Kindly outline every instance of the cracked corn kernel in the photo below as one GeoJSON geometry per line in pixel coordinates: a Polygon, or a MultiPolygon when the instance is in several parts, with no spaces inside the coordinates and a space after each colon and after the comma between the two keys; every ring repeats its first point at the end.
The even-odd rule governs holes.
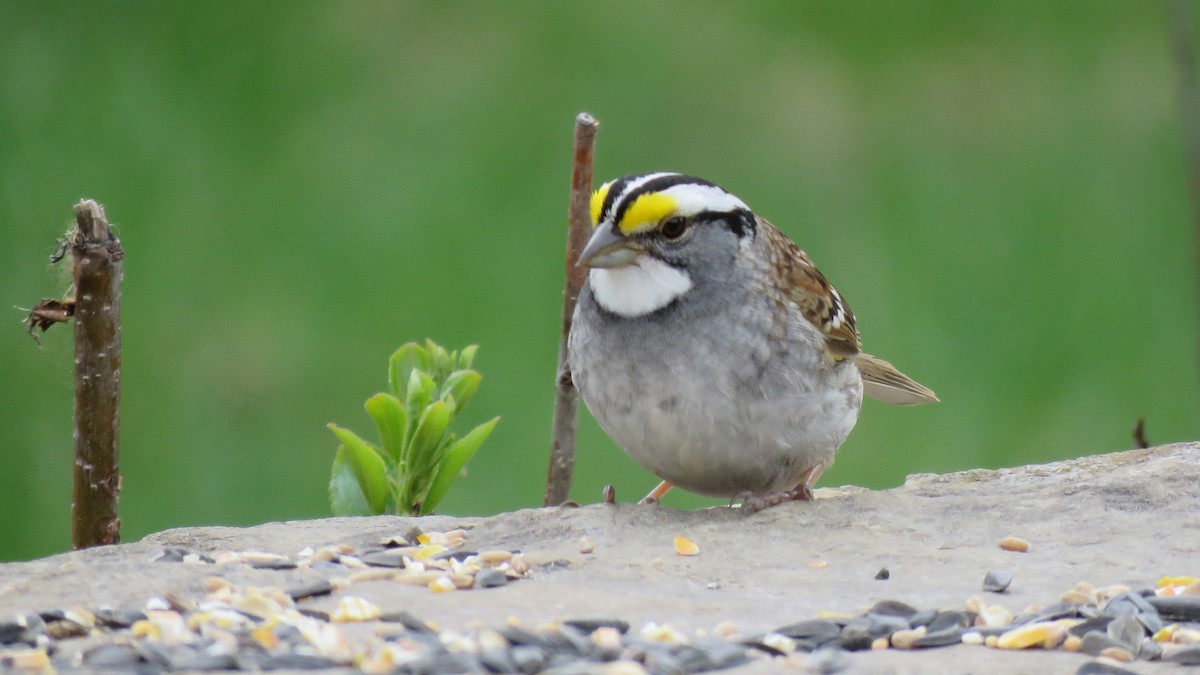
{"type": "Polygon", "coordinates": [[[1053,648],[1062,642],[1066,635],[1066,630],[1051,622],[1031,623],[1006,632],[999,636],[996,646],[1002,649],[1023,649],[1037,646],[1047,648],[1053,648]]]}
{"type": "Polygon", "coordinates": [[[698,545],[694,542],[681,536],[676,536],[674,539],[675,551],[677,555],[684,556],[694,556],[698,554],[700,550],[698,545]]]}
{"type": "Polygon", "coordinates": [[[347,596],[342,598],[330,616],[330,620],[334,622],[352,622],[369,621],[379,618],[382,613],[379,607],[364,598],[353,596],[347,596]]]}
{"type": "Polygon", "coordinates": [[[455,590],[457,587],[452,579],[447,576],[441,575],[429,582],[428,587],[432,592],[439,593],[446,592],[455,590]]]}

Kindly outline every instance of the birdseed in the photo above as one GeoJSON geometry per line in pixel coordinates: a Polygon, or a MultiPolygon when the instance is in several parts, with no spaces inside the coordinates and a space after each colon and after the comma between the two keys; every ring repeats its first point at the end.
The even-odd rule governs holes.
{"type": "MultiPolygon", "coordinates": [[[[202,598],[172,591],[147,599],[142,608],[70,608],[0,620],[0,668],[31,672],[74,669],[167,670],[252,670],[356,667],[367,673],[471,671],[512,672],[694,672],[732,667],[757,659],[772,659],[824,673],[851,666],[847,652],[871,649],[924,649],[960,644],[1008,649],[1058,649],[1095,655],[1078,672],[1121,672],[1120,664],[1138,660],[1160,660],[1182,665],[1200,665],[1200,601],[1194,577],[1162,577],[1154,590],[1078,583],[1062,597],[1081,601],[1029,606],[1016,616],[1001,604],[987,604],[979,595],[967,599],[965,610],[924,608],[884,599],[860,615],[833,611],[755,635],[746,635],[730,620],[690,635],[668,624],[648,623],[635,630],[618,618],[575,619],[526,629],[515,615],[495,629],[476,621],[459,632],[443,630],[410,614],[378,607],[354,587],[367,582],[423,585],[436,593],[501,587],[531,571],[524,555],[510,551],[473,552],[465,549],[466,530],[443,533],[421,532],[381,539],[381,547],[359,549],[346,545],[301,550],[295,557],[266,552],[224,551],[210,554],[168,549],[153,559],[164,564],[197,560],[218,570],[223,565],[263,566],[266,570],[301,568],[321,571],[329,576],[288,589],[237,585],[216,575],[204,578],[202,598]],[[329,614],[303,606],[308,599],[342,593],[329,614]],[[347,632],[355,623],[367,626],[367,642],[351,642],[347,632]]],[[[695,555],[700,547],[682,537],[675,538],[679,555],[695,555]]]]}
{"type": "Polygon", "coordinates": [[[1028,552],[1031,548],[1029,542],[1019,537],[1013,536],[1008,536],[1001,540],[998,545],[1003,550],[1014,552],[1028,552]]]}

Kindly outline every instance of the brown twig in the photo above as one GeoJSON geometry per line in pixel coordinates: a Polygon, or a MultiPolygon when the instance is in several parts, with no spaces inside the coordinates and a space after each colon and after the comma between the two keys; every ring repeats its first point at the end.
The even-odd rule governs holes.
{"type": "Polygon", "coordinates": [[[1151,447],[1151,445],[1146,436],[1145,431],[1145,417],[1139,417],[1132,431],[1132,435],[1137,449],[1143,449],[1151,447]]]}
{"type": "Polygon", "coordinates": [[[119,403],[121,356],[120,331],[120,290],[123,273],[123,251],[119,241],[112,234],[102,206],[91,200],[83,200],[75,206],[77,229],[70,237],[70,249],[74,261],[75,377],[75,452],[72,515],[72,546],[77,549],[120,542],[118,495],[120,488],[119,457],[119,403]]]}
{"type": "MultiPolygon", "coordinates": [[[[1173,59],[1177,77],[1179,122],[1183,140],[1183,151],[1187,167],[1187,183],[1194,228],[1194,251],[1196,263],[1196,300],[1200,307],[1200,82],[1197,77],[1196,19],[1193,0],[1165,0],[1167,21],[1173,59]]],[[[1197,336],[1197,347],[1200,348],[1200,330],[1197,336]]],[[[1200,322],[1200,312],[1197,317],[1200,322]]]]}
{"type": "Polygon", "coordinates": [[[575,458],[578,397],[572,378],[567,357],[567,343],[576,302],[585,278],[585,271],[577,265],[579,256],[590,235],[591,227],[589,204],[592,189],[595,135],[599,124],[592,116],[585,112],[576,117],[574,133],[574,148],[566,259],[566,277],[563,298],[563,309],[559,348],[551,450],[544,505],[549,506],[558,505],[567,501],[572,480],[575,458]]]}

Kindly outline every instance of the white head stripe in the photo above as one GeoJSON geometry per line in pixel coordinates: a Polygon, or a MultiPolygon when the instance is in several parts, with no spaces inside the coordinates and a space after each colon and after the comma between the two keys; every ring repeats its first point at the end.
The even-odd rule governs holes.
{"type": "Polygon", "coordinates": [[[690,216],[704,211],[731,212],[737,210],[748,210],[746,204],[733,195],[716,186],[690,183],[685,183],[665,189],[662,193],[673,198],[677,204],[675,215],[682,216],[690,216]]]}

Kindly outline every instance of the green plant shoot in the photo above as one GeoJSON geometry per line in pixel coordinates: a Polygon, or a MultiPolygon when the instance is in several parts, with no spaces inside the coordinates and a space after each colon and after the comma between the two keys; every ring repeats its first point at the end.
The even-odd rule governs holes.
{"type": "Polygon", "coordinates": [[[455,416],[464,409],[478,387],[482,376],[470,368],[478,348],[473,345],[452,353],[428,339],[423,347],[413,342],[400,347],[389,359],[388,390],[368,398],[364,407],[376,424],[380,444],[370,443],[353,432],[332,424],[328,425],[340,443],[334,459],[329,491],[331,508],[335,515],[372,515],[388,513],[418,515],[432,513],[465,466],[499,421],[497,417],[476,427],[460,438],[450,431],[455,416]]]}

